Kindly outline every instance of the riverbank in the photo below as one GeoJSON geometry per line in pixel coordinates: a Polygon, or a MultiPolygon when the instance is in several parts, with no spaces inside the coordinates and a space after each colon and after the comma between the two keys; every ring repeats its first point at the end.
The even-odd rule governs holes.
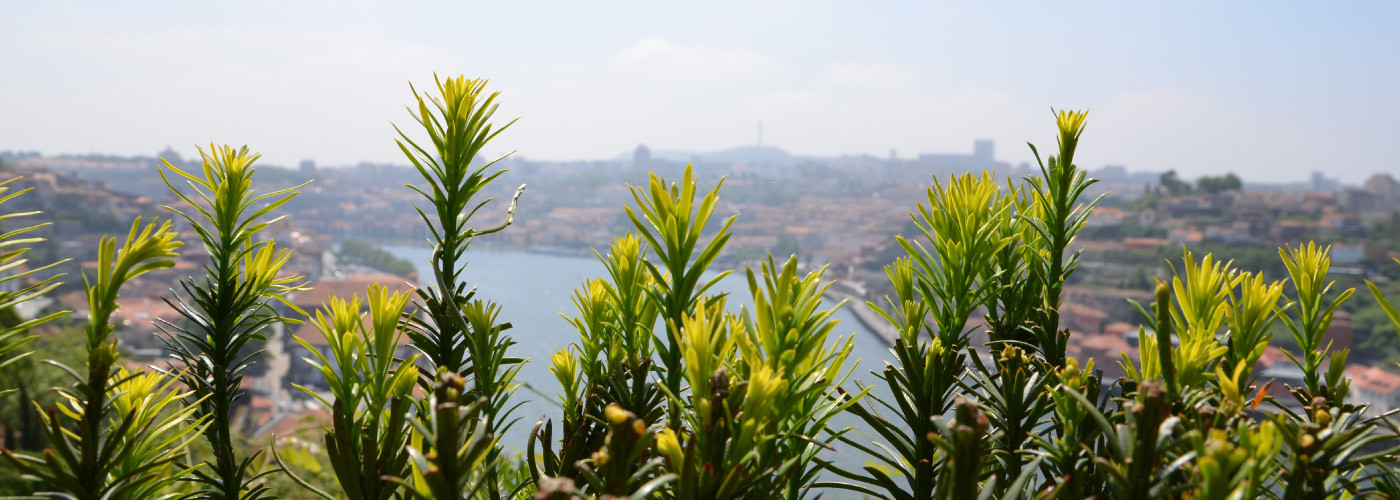
{"type": "MultiPolygon", "coordinates": [[[[865,298],[855,292],[863,287],[853,287],[845,283],[838,283],[826,290],[824,298],[832,303],[847,299],[851,299],[844,307],[864,330],[868,331],[883,342],[885,347],[892,346],[898,338],[898,331],[868,305],[865,298]]],[[[475,248],[480,251],[571,258],[584,258],[591,261],[596,259],[591,250],[548,246],[531,246],[523,248],[512,245],[481,245],[475,248]]],[[[401,254],[408,249],[417,249],[428,251],[430,247],[422,243],[403,245],[396,242],[372,241],[371,243],[381,247],[395,249],[392,253],[401,254]]],[[[743,267],[716,266],[715,272],[729,270],[738,273],[743,271],[743,267]]]]}
{"type": "Polygon", "coordinates": [[[893,346],[899,336],[897,330],[867,304],[864,298],[852,295],[848,293],[836,290],[836,286],[828,289],[823,298],[833,302],[837,302],[847,299],[851,299],[845,307],[863,328],[885,342],[887,346],[893,346]]]}

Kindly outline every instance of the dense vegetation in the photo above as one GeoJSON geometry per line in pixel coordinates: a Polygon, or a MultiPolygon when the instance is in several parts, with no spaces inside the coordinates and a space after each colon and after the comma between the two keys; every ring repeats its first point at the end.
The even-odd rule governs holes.
{"type": "MultiPolygon", "coordinates": [[[[475,162],[485,145],[507,127],[492,124],[497,95],[485,91],[485,80],[438,80],[435,94],[419,94],[410,110],[426,141],[399,129],[398,145],[423,178],[421,216],[433,236],[432,284],[405,295],[372,286],[364,295],[331,298],[309,317],[330,345],[324,353],[305,341],[330,392],[305,391],[328,409],[332,421],[318,432],[328,473],[308,473],[303,460],[247,449],[230,426],[241,379],[273,324],[296,322],[272,306],[302,283],[280,271],[290,252],[257,237],[299,187],[254,195],[252,153],[213,145],[196,173],[168,164],[161,171],[210,257],[205,276],[185,278],[171,298],[187,321],[161,325],[172,360],[163,370],[126,371],[109,321],[124,281],[170,264],[180,245],[168,222],[133,223],[127,237],[102,240],[97,275],[83,277],[89,303],[81,368],[57,364],[72,380],[56,387],[62,397],[40,413],[44,453],[3,450],[3,462],[25,473],[37,494],[60,498],[267,498],[284,479],[306,488],[297,494],[350,499],[431,498],[812,498],[821,491],[884,498],[1398,498],[1400,479],[1393,467],[1400,436],[1389,418],[1353,401],[1344,371],[1348,354],[1324,340],[1333,313],[1354,297],[1329,279],[1328,248],[1311,243],[1279,249],[1285,280],[1184,251],[1169,281],[1155,283],[1155,301],[1141,306],[1140,352],[1121,361],[1127,378],[1106,381],[1092,363],[1068,356],[1069,331],[1060,325],[1061,291],[1079,265],[1073,243],[1097,201],[1080,198],[1093,181],[1073,163],[1087,114],[1058,113],[1059,147],[1040,162],[1039,175],[1017,180],[972,173],[935,180],[911,215],[915,237],[897,239],[905,255],[886,268],[895,297],[870,305],[899,332],[888,362],[873,372],[875,387],[856,383],[851,337],[836,334],[822,269],[800,272],[796,256],[768,257],[743,272],[754,307],[734,309],[712,286],[728,273],[708,273],[726,246],[736,216],[714,217],[722,182],[705,193],[688,168],[677,183],[653,174],[624,211],[632,229],[597,254],[607,272],[575,290],[577,342],[552,355],[548,366],[559,382],[559,415],[535,423],[523,458],[509,456],[498,437],[515,423],[516,374],[524,367],[496,304],[476,298],[463,272],[469,244],[511,225],[516,200],[496,224],[475,226],[480,191],[502,173],[494,161],[475,162]],[[1254,369],[1279,324],[1288,333],[1305,383],[1277,402],[1254,369]],[[854,415],[877,437],[871,441],[833,423],[840,414],[854,415]],[[868,454],[867,466],[849,470],[830,461],[836,452],[868,454]],[[978,317],[986,342],[973,340],[978,317]]],[[[24,267],[23,249],[0,253],[6,280],[27,278],[16,292],[0,292],[0,309],[49,291],[56,279],[45,266],[24,267]]],[[[25,332],[58,316],[7,322],[0,332],[0,367],[21,361],[37,339],[25,332]]],[[[1400,330],[1400,316],[1373,284],[1370,293],[1392,328],[1400,330]]],[[[24,248],[23,229],[0,236],[0,248],[24,248]]]]}
{"type": "Polygon", "coordinates": [[[416,274],[416,268],[412,262],[399,258],[387,251],[365,242],[353,239],[341,241],[336,256],[344,262],[360,265],[384,272],[403,277],[407,277],[416,274]]]}

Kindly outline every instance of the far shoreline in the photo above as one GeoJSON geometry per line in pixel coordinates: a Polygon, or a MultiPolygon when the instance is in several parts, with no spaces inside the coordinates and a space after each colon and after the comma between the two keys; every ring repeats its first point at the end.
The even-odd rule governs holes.
{"type": "MultiPolygon", "coordinates": [[[[898,336],[897,331],[885,322],[883,318],[869,307],[864,298],[839,291],[832,287],[825,292],[824,298],[834,303],[851,298],[843,307],[848,310],[862,329],[870,333],[887,347],[893,346],[898,336]]],[[[559,257],[595,257],[593,249],[581,249],[565,247],[528,246],[523,248],[511,245],[488,245],[477,247],[476,251],[494,253],[518,253],[559,257]]],[[[432,247],[422,242],[413,242],[374,240],[361,240],[381,248],[410,248],[429,251],[432,247]]],[[[721,272],[726,270],[739,271],[740,269],[723,269],[715,269],[721,272]]]]}

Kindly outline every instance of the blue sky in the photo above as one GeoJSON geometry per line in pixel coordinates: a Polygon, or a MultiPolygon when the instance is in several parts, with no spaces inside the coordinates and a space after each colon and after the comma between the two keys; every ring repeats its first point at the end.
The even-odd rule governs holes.
{"type": "Polygon", "coordinates": [[[1054,143],[1050,108],[1089,108],[1092,114],[1078,160],[1086,168],[1112,163],[1138,170],[1177,170],[1188,177],[1232,170],[1254,180],[1299,180],[1315,169],[1355,182],[1376,171],[1400,173],[1400,58],[1400,9],[1395,2],[1180,2],[1138,6],[1115,2],[765,2],[760,5],[718,1],[679,5],[663,2],[504,2],[494,3],[244,2],[235,7],[193,2],[6,2],[0,10],[0,148],[60,153],[152,154],[170,144],[186,155],[205,142],[248,144],[270,163],[289,165],[309,157],[324,165],[401,161],[389,123],[407,121],[408,80],[427,86],[434,73],[488,76],[503,95],[499,117],[520,116],[522,120],[493,146],[536,159],[606,158],[646,143],[654,149],[715,150],[754,143],[758,121],[764,121],[765,143],[808,155],[873,154],[970,151],[973,138],[995,138],[998,157],[1018,163],[1031,158],[1023,142],[1054,143]]]}

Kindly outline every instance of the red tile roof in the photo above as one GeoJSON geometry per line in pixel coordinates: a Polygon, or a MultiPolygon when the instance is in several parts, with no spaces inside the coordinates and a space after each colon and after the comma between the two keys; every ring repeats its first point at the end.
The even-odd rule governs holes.
{"type": "Polygon", "coordinates": [[[1379,367],[1356,364],[1351,364],[1346,367],[1346,374],[1351,377],[1353,385],[1368,391],[1383,394],[1390,394],[1400,388],[1400,375],[1391,373],[1379,367]]]}

